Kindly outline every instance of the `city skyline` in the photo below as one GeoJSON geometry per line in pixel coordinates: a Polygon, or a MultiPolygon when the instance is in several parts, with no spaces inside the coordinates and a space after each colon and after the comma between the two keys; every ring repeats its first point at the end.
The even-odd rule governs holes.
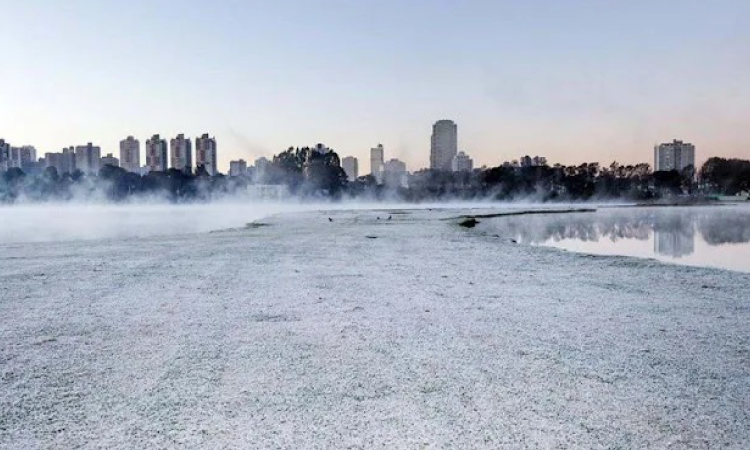
{"type": "MultiPolygon", "coordinates": [[[[167,142],[157,134],[146,140],[145,159],[147,165],[141,166],[136,163],[140,158],[140,141],[131,136],[120,141],[119,160],[112,152],[102,156],[101,148],[90,143],[84,146],[66,147],[61,153],[47,152],[37,160],[37,149],[30,145],[17,147],[0,138],[0,172],[12,167],[38,171],[50,166],[56,168],[58,173],[71,172],[76,168],[86,173],[95,173],[105,165],[120,167],[128,171],[143,174],[150,172],[165,172],[167,168],[180,170],[186,174],[192,174],[201,167],[211,176],[223,173],[218,169],[216,140],[207,133],[195,138],[195,166],[193,162],[193,152],[190,138],[181,133],[167,142]]],[[[407,186],[406,175],[424,170],[434,170],[456,172],[470,172],[475,169],[473,157],[465,152],[458,150],[458,125],[451,120],[441,119],[434,123],[432,129],[429,167],[407,169],[407,164],[395,157],[385,162],[385,149],[382,143],[370,149],[370,174],[378,184],[400,185],[407,186]]],[[[702,167],[696,164],[696,147],[691,143],[675,139],[671,142],[654,145],[653,162],[640,162],[653,171],[676,171],[681,173],[691,167],[695,175],[702,167]]],[[[549,162],[546,156],[521,155],[518,159],[506,160],[494,167],[526,167],[551,165],[558,166],[559,162],[549,162]]],[[[232,176],[246,175],[251,165],[263,165],[269,161],[264,157],[258,157],[249,167],[245,159],[230,160],[226,174],[232,176]]],[[[350,182],[358,179],[358,158],[350,155],[344,156],[338,154],[340,165],[350,182]]],[[[321,143],[308,147],[323,152],[336,151],[321,143]]],[[[594,163],[606,169],[607,164],[600,161],[584,161],[583,163],[594,163]]],[[[487,165],[478,170],[491,169],[487,165]]]]}
{"type": "MultiPolygon", "coordinates": [[[[32,172],[50,166],[57,167],[59,173],[80,169],[85,173],[95,173],[106,164],[122,168],[134,173],[163,172],[168,168],[180,170],[189,175],[202,166],[210,176],[222,173],[217,167],[217,150],[216,139],[207,133],[195,138],[196,147],[194,155],[190,138],[181,133],[168,141],[155,134],[146,140],[145,157],[146,165],[140,166],[140,141],[131,135],[120,141],[119,159],[111,152],[102,157],[101,147],[89,143],[81,146],[63,148],[61,152],[46,152],[37,161],[37,149],[34,145],[14,146],[0,138],[0,172],[12,167],[25,168],[28,163],[32,172]],[[72,161],[65,159],[66,154],[70,154],[72,161]]],[[[407,169],[407,164],[395,157],[385,162],[385,149],[382,143],[370,149],[369,174],[379,183],[383,183],[386,172],[417,172],[423,170],[437,170],[457,172],[469,172],[476,168],[472,156],[463,151],[458,151],[457,124],[451,120],[441,119],[433,124],[430,154],[430,166],[407,169]]],[[[675,139],[672,141],[655,145],[652,162],[640,161],[655,171],[682,171],[689,167],[699,171],[700,165],[696,165],[695,145],[675,139]]],[[[518,159],[506,160],[492,167],[524,167],[550,165],[557,166],[560,162],[550,162],[543,156],[521,155],[518,159]]],[[[358,157],[339,155],[342,166],[350,182],[358,178],[358,157]]],[[[230,160],[226,174],[233,176],[244,175],[249,167],[245,159],[230,160]]],[[[320,143],[305,148],[314,148],[324,152],[334,149],[320,143]]],[[[271,161],[262,156],[249,162],[262,165],[271,161]]],[[[578,163],[595,163],[604,168],[608,165],[601,161],[582,161],[578,163]]],[[[484,170],[491,167],[483,166],[477,169],[484,170]]]]}
{"type": "Polygon", "coordinates": [[[66,3],[0,1],[9,21],[0,28],[0,52],[8,69],[0,73],[0,136],[18,145],[34,144],[41,155],[79,142],[94,142],[106,153],[117,154],[122,136],[168,136],[210,130],[222,144],[217,169],[226,173],[230,160],[266,158],[296,143],[324,141],[339,153],[367,161],[372,143],[381,142],[410,168],[429,167],[429,127],[438,118],[449,118],[462,126],[459,148],[472,156],[476,166],[493,166],[522,154],[541,154],[565,164],[584,161],[634,163],[648,160],[653,145],[679,137],[695,144],[706,155],[750,158],[750,131],[743,122],[750,114],[750,87],[743,81],[750,77],[750,3],[725,0],[706,6],[674,1],[651,3],[638,1],[613,7],[592,2],[453,2],[368,3],[364,2],[281,2],[255,9],[234,1],[208,6],[196,1],[107,3],[81,0],[66,3]],[[187,33],[153,35],[167,20],[187,33]],[[205,61],[179,73],[170,70],[185,59],[205,61]],[[204,20],[213,29],[211,35],[191,31],[204,20]],[[307,38],[301,44],[294,23],[313,24],[302,28],[307,38]],[[679,38],[666,24],[679,24],[679,38]],[[120,31],[122,23],[129,23],[128,34],[120,31]]]}

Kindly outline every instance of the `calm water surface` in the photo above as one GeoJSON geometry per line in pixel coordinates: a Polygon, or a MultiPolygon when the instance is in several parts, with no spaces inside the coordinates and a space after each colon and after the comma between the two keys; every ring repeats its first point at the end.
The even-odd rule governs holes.
{"type": "Polygon", "coordinates": [[[750,273],[750,204],[697,207],[641,207],[601,208],[592,213],[551,214],[491,218],[489,226],[495,233],[527,244],[551,246],[577,252],[604,255],[619,255],[650,258],[679,264],[722,268],[750,273]]]}

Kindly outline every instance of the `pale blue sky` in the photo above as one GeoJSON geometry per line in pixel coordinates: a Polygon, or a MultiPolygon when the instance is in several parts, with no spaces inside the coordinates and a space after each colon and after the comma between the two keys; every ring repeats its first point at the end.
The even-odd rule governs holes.
{"type": "Polygon", "coordinates": [[[574,163],[586,160],[632,162],[651,161],[653,143],[678,138],[696,143],[699,162],[709,155],[750,157],[750,2],[746,0],[692,1],[470,1],[366,1],[213,1],[0,0],[0,136],[16,144],[34,144],[41,153],[90,141],[117,155],[119,140],[131,133],[143,141],[154,132],[170,137],[182,131],[191,137],[208,131],[218,138],[221,170],[227,170],[229,159],[269,156],[288,147],[324,142],[342,154],[360,157],[360,171],[368,170],[368,148],[382,141],[388,157],[401,157],[412,171],[428,164],[430,126],[436,119],[449,118],[458,122],[460,148],[470,153],[478,164],[496,165],[524,154],[546,155],[552,162],[574,163]]]}

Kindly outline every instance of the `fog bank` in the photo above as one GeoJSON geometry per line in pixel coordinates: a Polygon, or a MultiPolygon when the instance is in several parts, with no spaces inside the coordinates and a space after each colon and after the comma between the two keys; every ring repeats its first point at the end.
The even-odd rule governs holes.
{"type": "Polygon", "coordinates": [[[242,227],[249,223],[275,214],[322,210],[349,210],[444,209],[490,208],[501,209],[537,209],[547,207],[564,207],[564,205],[534,205],[526,203],[468,202],[444,203],[423,203],[419,204],[345,201],[336,203],[324,202],[313,203],[288,201],[258,201],[252,202],[229,201],[223,202],[177,204],[169,203],[43,203],[0,206],[0,243],[45,242],[118,238],[128,238],[210,232],[224,229],[242,227]]]}

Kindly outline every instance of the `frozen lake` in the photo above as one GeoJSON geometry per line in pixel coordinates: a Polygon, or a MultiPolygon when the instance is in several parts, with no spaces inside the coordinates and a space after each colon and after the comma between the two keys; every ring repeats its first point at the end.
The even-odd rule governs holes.
{"type": "MultiPolygon", "coordinates": [[[[750,299],[750,274],[660,263],[649,259],[589,256],[536,245],[519,245],[485,231],[500,219],[484,219],[473,229],[458,226],[461,214],[508,213],[516,204],[494,209],[389,210],[312,211],[263,217],[264,227],[243,227],[257,209],[198,205],[146,211],[125,207],[54,214],[52,209],[4,210],[0,225],[29,235],[35,227],[61,231],[53,242],[0,242],[0,449],[58,448],[106,449],[428,448],[515,449],[747,448],[750,437],[750,299]],[[119,222],[139,230],[134,237],[91,239],[104,231],[130,229],[119,222]],[[184,231],[216,226],[227,230],[186,235],[184,231]],[[89,233],[72,240],[79,226],[89,233]],[[36,215],[26,229],[18,225],[36,215]]],[[[594,214],[556,214],[559,219],[584,220],[594,214]]]]}
{"type": "Polygon", "coordinates": [[[115,204],[97,203],[73,203],[10,205],[0,207],[0,243],[19,243],[128,238],[192,234],[244,227],[248,223],[277,214],[321,210],[385,210],[418,209],[486,209],[517,210],[566,207],[558,205],[552,206],[521,204],[502,204],[482,202],[451,204],[447,203],[423,204],[355,202],[325,203],[228,201],[224,202],[185,204],[150,203],[115,204]]]}
{"type": "MultiPolygon", "coordinates": [[[[630,207],[594,206],[597,212],[561,214],[544,214],[504,216],[482,221],[480,228],[525,244],[551,246],[571,251],[592,254],[634,256],[687,265],[722,268],[750,273],[750,204],[700,207],[630,207]]],[[[207,204],[43,204],[0,207],[0,242],[13,244],[83,240],[145,238],[159,236],[194,234],[244,227],[248,223],[278,214],[322,210],[352,210],[449,209],[482,212],[486,210],[516,212],[544,209],[584,208],[584,205],[497,204],[486,203],[464,204],[428,204],[338,203],[334,204],[257,202],[227,202],[207,204]]]]}
{"type": "Polygon", "coordinates": [[[652,258],[662,261],[687,265],[723,268],[737,271],[750,272],[750,205],[725,205],[698,207],[631,207],[599,208],[596,212],[565,214],[551,214],[499,217],[491,219],[486,226],[500,236],[515,239],[522,243],[551,246],[571,251],[603,255],[617,255],[652,258]]]}
{"type": "Polygon", "coordinates": [[[200,233],[242,226],[255,220],[279,213],[297,211],[315,207],[311,205],[304,206],[294,203],[222,203],[177,205],[160,203],[150,204],[77,204],[73,203],[0,206],[0,243],[48,242],[78,240],[143,237],[200,233]]]}

